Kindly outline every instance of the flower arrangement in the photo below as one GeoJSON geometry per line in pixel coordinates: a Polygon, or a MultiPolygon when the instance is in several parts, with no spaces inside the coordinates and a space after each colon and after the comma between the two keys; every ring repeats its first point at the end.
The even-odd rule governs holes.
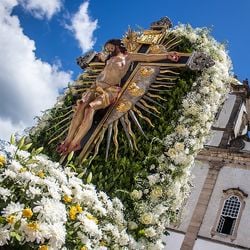
{"type": "MultiPolygon", "coordinates": [[[[83,173],[77,174],[72,171],[71,155],[69,156],[65,169],[57,163],[50,161],[46,156],[38,154],[40,150],[34,150],[30,153],[25,151],[32,145],[24,145],[24,141],[20,140],[17,146],[5,146],[0,154],[0,209],[1,213],[0,222],[0,245],[10,244],[19,245],[28,244],[31,248],[50,249],[131,249],[163,249],[162,237],[167,227],[176,220],[190,191],[190,171],[196,155],[202,148],[207,138],[216,113],[226,97],[230,84],[233,80],[230,75],[231,64],[224,47],[212,38],[207,29],[194,29],[188,25],[179,25],[171,31],[175,36],[188,40],[193,49],[210,55],[215,62],[214,66],[204,70],[192,84],[191,90],[182,100],[181,106],[178,111],[179,115],[171,124],[174,129],[164,138],[154,137],[150,144],[152,148],[145,157],[143,164],[144,171],[138,173],[133,189],[125,199],[124,204],[117,198],[110,199],[104,191],[96,191],[95,186],[90,184],[91,174],[87,179],[87,183],[83,183],[82,179],[83,173]]],[[[40,125],[30,131],[35,135],[44,129],[52,115],[48,112],[40,119],[40,125]]],[[[62,97],[55,107],[62,105],[62,97]]]]}
{"type": "Polygon", "coordinates": [[[124,218],[122,203],[116,198],[112,200],[103,192],[97,192],[94,186],[90,183],[86,184],[68,167],[64,169],[57,163],[51,161],[44,155],[39,154],[43,148],[34,150],[30,153],[24,150],[29,148],[32,144],[24,145],[24,139],[21,139],[17,146],[11,145],[2,146],[2,150],[0,150],[0,209],[1,213],[0,222],[0,246],[7,245],[15,246],[24,245],[32,249],[79,249],[83,250],[90,249],[108,249],[111,245],[113,249],[136,249],[136,243],[131,236],[127,235],[127,224],[124,218]]]}

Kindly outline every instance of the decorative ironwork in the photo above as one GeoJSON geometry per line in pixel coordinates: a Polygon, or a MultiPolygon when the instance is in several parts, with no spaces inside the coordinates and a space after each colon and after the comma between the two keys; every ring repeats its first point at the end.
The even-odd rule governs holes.
{"type": "Polygon", "coordinates": [[[77,58],[76,61],[77,59],[77,64],[83,69],[84,69],[90,65],[88,64],[92,61],[93,61],[94,58],[97,54],[98,53],[94,51],[90,51],[84,54],[84,55],[77,58]]]}
{"type": "Polygon", "coordinates": [[[173,26],[171,20],[167,17],[163,17],[159,20],[151,23],[151,29],[159,29],[164,28],[168,29],[172,27],[173,26]]]}
{"type": "Polygon", "coordinates": [[[187,65],[191,70],[197,71],[201,71],[206,68],[212,67],[215,63],[211,58],[211,57],[205,54],[205,53],[194,51],[188,60],[187,65]]]}

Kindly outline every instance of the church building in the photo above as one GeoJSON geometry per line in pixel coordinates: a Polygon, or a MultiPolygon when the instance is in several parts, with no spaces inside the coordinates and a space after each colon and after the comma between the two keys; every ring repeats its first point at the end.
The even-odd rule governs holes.
{"type": "Polygon", "coordinates": [[[166,249],[177,250],[217,250],[250,249],[250,88],[247,79],[241,84],[233,85],[227,98],[217,115],[216,120],[212,127],[211,135],[203,150],[197,156],[192,172],[193,177],[192,182],[193,187],[190,195],[184,206],[182,216],[179,223],[170,227],[169,230],[170,236],[166,236],[166,249]]]}

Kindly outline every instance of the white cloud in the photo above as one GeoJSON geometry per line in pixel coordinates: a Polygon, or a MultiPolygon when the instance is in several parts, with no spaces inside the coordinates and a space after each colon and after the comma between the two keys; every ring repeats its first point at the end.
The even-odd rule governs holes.
{"type": "Polygon", "coordinates": [[[73,33],[75,37],[79,43],[80,47],[82,50],[82,52],[85,52],[93,47],[95,40],[93,37],[93,32],[96,30],[97,26],[98,20],[96,20],[92,21],[88,13],[88,10],[89,2],[87,1],[82,4],[81,4],[77,13],[75,13],[72,19],[72,24],[68,27],[73,33]]]}
{"type": "Polygon", "coordinates": [[[26,127],[24,123],[20,122],[17,124],[13,124],[10,119],[4,120],[6,119],[0,119],[0,139],[7,140],[5,141],[10,141],[10,138],[11,134],[15,134],[16,133],[20,135],[26,127]]]}
{"type": "Polygon", "coordinates": [[[17,16],[11,16],[11,10],[19,3],[15,0],[1,0],[0,5],[0,91],[0,138],[9,138],[10,134],[16,129],[33,125],[33,117],[40,115],[40,111],[51,107],[55,102],[58,95],[58,88],[64,88],[71,79],[71,74],[60,70],[57,65],[51,65],[36,57],[35,52],[35,42],[24,34],[17,16]]]}
{"type": "Polygon", "coordinates": [[[59,12],[62,6],[61,0],[19,0],[20,4],[28,11],[32,13],[34,16],[40,19],[41,19],[44,17],[46,17],[48,19],[50,19],[55,13],[59,12]]]}

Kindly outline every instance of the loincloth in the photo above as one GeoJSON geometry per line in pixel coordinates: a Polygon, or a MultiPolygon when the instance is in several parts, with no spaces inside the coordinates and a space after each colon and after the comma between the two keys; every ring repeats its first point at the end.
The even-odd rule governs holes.
{"type": "Polygon", "coordinates": [[[95,109],[99,109],[108,107],[110,105],[115,102],[119,93],[121,89],[119,86],[109,85],[105,88],[98,86],[97,86],[94,88],[89,90],[82,95],[81,101],[85,103],[89,103],[89,105],[95,109]]]}

